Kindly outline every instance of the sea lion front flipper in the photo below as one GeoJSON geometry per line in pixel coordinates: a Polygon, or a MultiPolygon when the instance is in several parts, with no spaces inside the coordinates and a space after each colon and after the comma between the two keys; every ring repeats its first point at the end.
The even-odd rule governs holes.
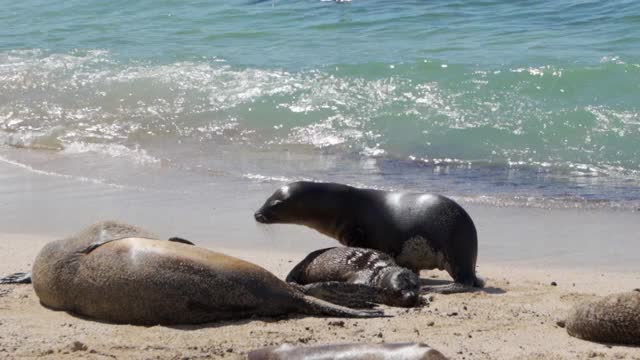
{"type": "Polygon", "coordinates": [[[126,236],[128,237],[124,237],[109,239],[102,239],[94,242],[90,244],[86,247],[78,251],[76,254],[81,255],[87,255],[99,247],[113,241],[116,241],[126,239],[131,237],[126,236]]]}
{"type": "MultiPolygon", "coordinates": [[[[121,240],[129,238],[132,238],[132,236],[124,236],[126,237],[110,238],[106,238],[98,240],[90,244],[86,247],[78,251],[77,254],[81,254],[86,255],[90,253],[99,247],[110,242],[115,241],[121,240]]],[[[171,241],[178,242],[187,244],[194,245],[194,244],[187,240],[177,237],[173,237],[168,240],[171,241]]]]}
{"type": "Polygon", "coordinates": [[[307,295],[327,301],[332,303],[351,308],[373,308],[378,303],[382,303],[382,295],[380,289],[368,285],[347,283],[334,281],[328,281],[299,286],[300,290],[307,295]]]}
{"type": "Polygon", "coordinates": [[[29,272],[19,272],[0,278],[0,284],[29,284],[32,282],[31,273],[29,272]]]}
{"type": "Polygon", "coordinates": [[[181,243],[189,245],[194,245],[194,246],[196,245],[192,242],[183,238],[177,237],[172,237],[167,240],[173,242],[181,243]]]}
{"type": "Polygon", "coordinates": [[[370,247],[367,243],[367,235],[365,231],[361,226],[353,225],[345,232],[344,236],[344,240],[343,244],[349,247],[357,247],[366,248],[370,247]]]}

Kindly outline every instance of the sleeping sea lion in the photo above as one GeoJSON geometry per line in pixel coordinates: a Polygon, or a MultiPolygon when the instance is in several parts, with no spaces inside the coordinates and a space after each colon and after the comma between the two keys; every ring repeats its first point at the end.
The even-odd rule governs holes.
{"type": "Polygon", "coordinates": [[[322,360],[336,359],[345,360],[394,360],[398,359],[407,360],[446,360],[447,358],[440,352],[422,343],[392,343],[388,344],[335,344],[303,347],[286,344],[275,347],[268,347],[250,352],[247,360],[322,360]]]}
{"type": "Polygon", "coordinates": [[[394,260],[388,255],[376,250],[360,248],[344,247],[335,247],[315,251],[311,253],[291,270],[285,281],[301,285],[302,291],[306,294],[345,306],[354,307],[365,307],[369,303],[381,303],[393,306],[412,307],[420,304],[420,288],[418,275],[408,269],[397,266],[394,260]]]}
{"type": "Polygon", "coordinates": [[[35,260],[32,271],[32,280],[35,291],[43,305],[54,310],[62,310],[90,318],[109,322],[146,325],[165,324],[192,324],[257,316],[277,316],[295,313],[344,317],[370,317],[383,315],[380,311],[350,309],[307,296],[259,266],[213,251],[176,241],[161,241],[145,237],[153,235],[129,225],[113,222],[103,222],[92,226],[77,235],[45,245],[35,260]]]}
{"type": "Polygon", "coordinates": [[[613,343],[631,345],[640,345],[640,288],[633,291],[610,295],[598,300],[583,302],[572,309],[566,321],[565,325],[569,335],[586,340],[605,343],[613,343]]]}

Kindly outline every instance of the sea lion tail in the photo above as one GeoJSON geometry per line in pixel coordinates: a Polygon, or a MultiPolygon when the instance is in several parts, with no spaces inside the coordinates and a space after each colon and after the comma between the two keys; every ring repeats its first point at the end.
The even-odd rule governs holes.
{"type": "Polygon", "coordinates": [[[385,317],[383,310],[358,310],[338,305],[306,295],[301,298],[304,304],[303,307],[302,312],[313,315],[323,315],[337,317],[358,318],[385,317]]]}
{"type": "Polygon", "coordinates": [[[18,272],[20,273],[16,273],[0,278],[0,284],[29,284],[32,282],[31,273],[29,272],[18,272]]]}

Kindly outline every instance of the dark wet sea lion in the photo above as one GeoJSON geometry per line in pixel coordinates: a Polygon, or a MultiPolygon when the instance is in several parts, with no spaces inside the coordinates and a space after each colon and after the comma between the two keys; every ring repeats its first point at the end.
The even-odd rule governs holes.
{"type": "Polygon", "coordinates": [[[566,321],[567,332],[572,336],[586,340],[604,343],[611,343],[631,345],[640,345],[640,288],[633,291],[610,295],[598,300],[581,303],[572,309],[566,321]]]}
{"type": "Polygon", "coordinates": [[[412,307],[420,304],[420,291],[419,278],[413,271],[398,266],[390,256],[377,250],[348,247],[335,247],[315,251],[311,253],[291,270],[286,279],[287,282],[303,285],[302,289],[306,294],[346,306],[355,307],[362,306],[367,303],[381,303],[393,306],[412,307]]]}
{"type": "Polygon", "coordinates": [[[339,306],[307,296],[261,267],[232,257],[195,246],[172,241],[160,241],[143,237],[152,235],[125,224],[107,222],[95,225],[73,237],[49,243],[40,252],[33,265],[32,278],[35,291],[43,305],[54,310],[62,310],[91,318],[110,322],[147,325],[162,324],[191,324],[258,316],[276,316],[294,313],[350,317],[368,317],[381,315],[380,311],[359,311],[339,306]]]}
{"type": "Polygon", "coordinates": [[[431,291],[446,293],[468,291],[484,285],[482,280],[476,277],[477,235],[473,221],[461,206],[449,198],[434,194],[391,192],[368,189],[361,189],[341,184],[331,183],[295,182],[278,189],[255,214],[255,219],[262,224],[287,223],[305,225],[336,239],[346,246],[376,249],[392,256],[398,265],[418,272],[422,269],[445,269],[455,281],[451,284],[431,287],[431,291]]]}
{"type": "Polygon", "coordinates": [[[394,360],[398,359],[409,360],[446,360],[447,358],[440,352],[422,343],[392,343],[388,344],[338,344],[314,346],[297,346],[285,344],[275,347],[271,347],[255,350],[248,354],[248,360],[328,360],[332,359],[351,360],[394,360]]]}

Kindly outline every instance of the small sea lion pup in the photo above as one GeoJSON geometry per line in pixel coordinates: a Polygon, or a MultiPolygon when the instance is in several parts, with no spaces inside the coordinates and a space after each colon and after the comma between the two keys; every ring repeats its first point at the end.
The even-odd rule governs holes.
{"type": "Polygon", "coordinates": [[[430,287],[425,290],[444,293],[469,291],[484,285],[483,281],[476,277],[477,235],[473,221],[461,206],[449,198],[434,194],[391,192],[368,189],[362,189],[335,183],[294,182],[277,190],[255,214],[256,221],[267,224],[276,223],[288,223],[305,225],[336,239],[346,246],[376,249],[392,256],[398,265],[418,272],[422,269],[439,269],[447,271],[455,281],[451,284],[430,287]]]}
{"type": "Polygon", "coordinates": [[[348,247],[335,247],[315,251],[311,253],[291,270],[286,279],[287,282],[301,285],[301,290],[306,294],[348,307],[368,307],[373,303],[380,303],[393,306],[412,307],[420,304],[420,285],[418,276],[410,270],[398,266],[390,256],[377,250],[348,247]]]}
{"type": "Polygon", "coordinates": [[[631,345],[640,345],[640,288],[633,291],[610,295],[598,300],[581,303],[572,309],[566,321],[566,328],[569,335],[586,340],[604,343],[613,343],[631,345]]]}
{"type": "Polygon", "coordinates": [[[72,237],[47,244],[40,252],[33,265],[32,280],[35,291],[43,305],[54,310],[62,310],[91,318],[110,322],[146,325],[165,324],[191,324],[257,316],[277,316],[295,313],[344,317],[364,317],[381,316],[381,311],[353,310],[307,296],[259,266],[219,253],[191,245],[183,239],[175,238],[171,241],[158,241],[155,236],[133,226],[115,222],[100,222],[72,237]]]}
{"type": "Polygon", "coordinates": [[[248,360],[330,360],[334,359],[349,360],[394,360],[398,359],[409,360],[446,360],[447,358],[440,352],[422,343],[391,343],[389,344],[337,344],[303,347],[286,344],[275,347],[269,347],[252,351],[248,355],[248,360]]]}

